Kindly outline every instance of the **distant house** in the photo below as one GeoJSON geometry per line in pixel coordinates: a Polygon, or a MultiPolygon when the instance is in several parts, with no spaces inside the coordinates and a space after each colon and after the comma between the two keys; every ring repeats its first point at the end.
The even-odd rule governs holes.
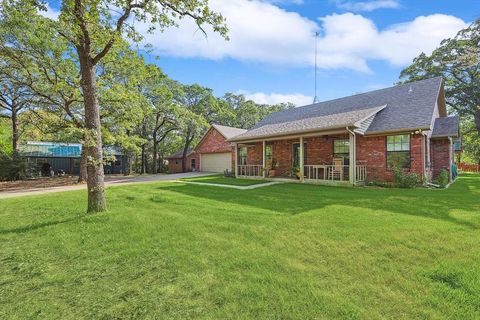
{"type": "MultiPolygon", "coordinates": [[[[181,150],[167,157],[168,163],[167,167],[169,173],[181,173],[182,171],[182,166],[183,150],[181,150]]],[[[198,162],[194,154],[193,149],[188,149],[187,151],[186,166],[186,170],[187,172],[194,171],[198,171],[197,167],[198,163],[198,162]]]]}
{"type": "MultiPolygon", "coordinates": [[[[207,131],[194,149],[188,151],[187,160],[187,171],[221,172],[227,169],[232,170],[234,166],[234,150],[233,145],[227,140],[247,131],[243,129],[213,124],[207,131]]],[[[182,172],[182,158],[183,152],[180,151],[166,158],[169,162],[168,169],[170,173],[175,173],[182,172]]]]}
{"type": "Polygon", "coordinates": [[[443,168],[451,172],[454,150],[453,141],[459,137],[459,120],[457,116],[448,116],[445,102],[443,78],[437,77],[429,79],[396,86],[273,113],[257,123],[253,128],[227,140],[234,145],[236,175],[244,177],[277,178],[297,176],[300,181],[311,182],[347,184],[352,185],[369,181],[385,182],[393,179],[392,167],[394,163],[402,168],[406,172],[413,172],[427,179],[435,179],[443,168]]]}
{"type": "MultiPolygon", "coordinates": [[[[19,146],[19,155],[27,159],[28,167],[35,173],[40,174],[49,167],[55,174],[62,172],[75,175],[80,173],[80,161],[82,146],[81,144],[73,143],[47,142],[28,141],[27,143],[19,146]]],[[[119,147],[109,146],[104,146],[104,156],[114,156],[113,160],[104,165],[104,170],[106,174],[116,174],[125,172],[127,163],[127,159],[119,147]]]]}

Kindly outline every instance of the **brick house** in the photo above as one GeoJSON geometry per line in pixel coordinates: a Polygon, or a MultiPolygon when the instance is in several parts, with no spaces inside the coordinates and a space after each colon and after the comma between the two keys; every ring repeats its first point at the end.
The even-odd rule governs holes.
{"type": "MultiPolygon", "coordinates": [[[[181,173],[182,171],[182,164],[183,150],[181,150],[173,154],[168,157],[167,156],[168,163],[167,167],[169,173],[181,173]]],[[[187,152],[186,167],[186,171],[189,172],[194,171],[198,171],[198,162],[192,149],[188,149],[187,152]]]]}
{"type": "MultiPolygon", "coordinates": [[[[234,146],[227,140],[247,131],[243,129],[213,124],[207,131],[195,148],[187,153],[187,171],[222,172],[227,169],[232,170],[234,163],[234,146]]],[[[175,173],[182,172],[182,158],[183,152],[180,151],[168,157],[168,169],[169,173],[175,173]]]]}
{"type": "Polygon", "coordinates": [[[443,78],[438,77],[429,79],[291,109],[271,114],[259,122],[251,129],[227,140],[234,145],[236,175],[242,177],[253,177],[276,178],[297,176],[300,181],[345,184],[351,185],[368,181],[388,182],[393,179],[392,164],[400,166],[407,172],[414,172],[428,180],[435,179],[443,168],[451,172],[453,160],[453,139],[459,137],[459,122],[457,116],[448,116],[445,103],[443,78]]]}

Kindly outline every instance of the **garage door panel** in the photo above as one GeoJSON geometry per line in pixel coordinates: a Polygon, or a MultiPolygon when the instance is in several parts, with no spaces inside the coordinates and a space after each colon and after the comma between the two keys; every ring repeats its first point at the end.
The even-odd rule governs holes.
{"type": "Polygon", "coordinates": [[[200,170],[206,172],[224,172],[225,169],[231,170],[231,153],[213,153],[209,154],[200,154],[200,170]]]}

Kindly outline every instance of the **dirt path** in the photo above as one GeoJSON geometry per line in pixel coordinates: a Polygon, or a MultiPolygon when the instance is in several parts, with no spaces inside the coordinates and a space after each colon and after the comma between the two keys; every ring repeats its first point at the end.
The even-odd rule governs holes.
{"type": "MultiPolygon", "coordinates": [[[[45,183],[42,183],[38,186],[31,185],[26,187],[20,188],[18,184],[11,188],[4,188],[0,190],[0,199],[31,195],[35,195],[65,191],[86,189],[86,184],[81,184],[53,186],[53,184],[48,184],[46,179],[45,183]]],[[[212,173],[188,172],[189,173],[168,174],[146,175],[130,177],[120,176],[106,176],[105,183],[107,187],[115,185],[131,184],[164,181],[170,181],[182,178],[212,175],[212,173]]]]}

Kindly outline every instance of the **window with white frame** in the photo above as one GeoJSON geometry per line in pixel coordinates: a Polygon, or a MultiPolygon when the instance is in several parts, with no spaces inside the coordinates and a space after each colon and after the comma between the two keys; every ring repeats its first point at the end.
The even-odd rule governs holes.
{"type": "Polygon", "coordinates": [[[333,142],[333,150],[334,158],[338,158],[340,157],[344,159],[344,164],[347,165],[349,164],[349,148],[350,144],[349,139],[335,139],[333,142]]]}
{"type": "Polygon", "coordinates": [[[405,134],[403,135],[399,135],[387,136],[386,144],[387,156],[387,165],[390,169],[395,166],[398,166],[402,168],[410,168],[410,134],[405,134]]]}

